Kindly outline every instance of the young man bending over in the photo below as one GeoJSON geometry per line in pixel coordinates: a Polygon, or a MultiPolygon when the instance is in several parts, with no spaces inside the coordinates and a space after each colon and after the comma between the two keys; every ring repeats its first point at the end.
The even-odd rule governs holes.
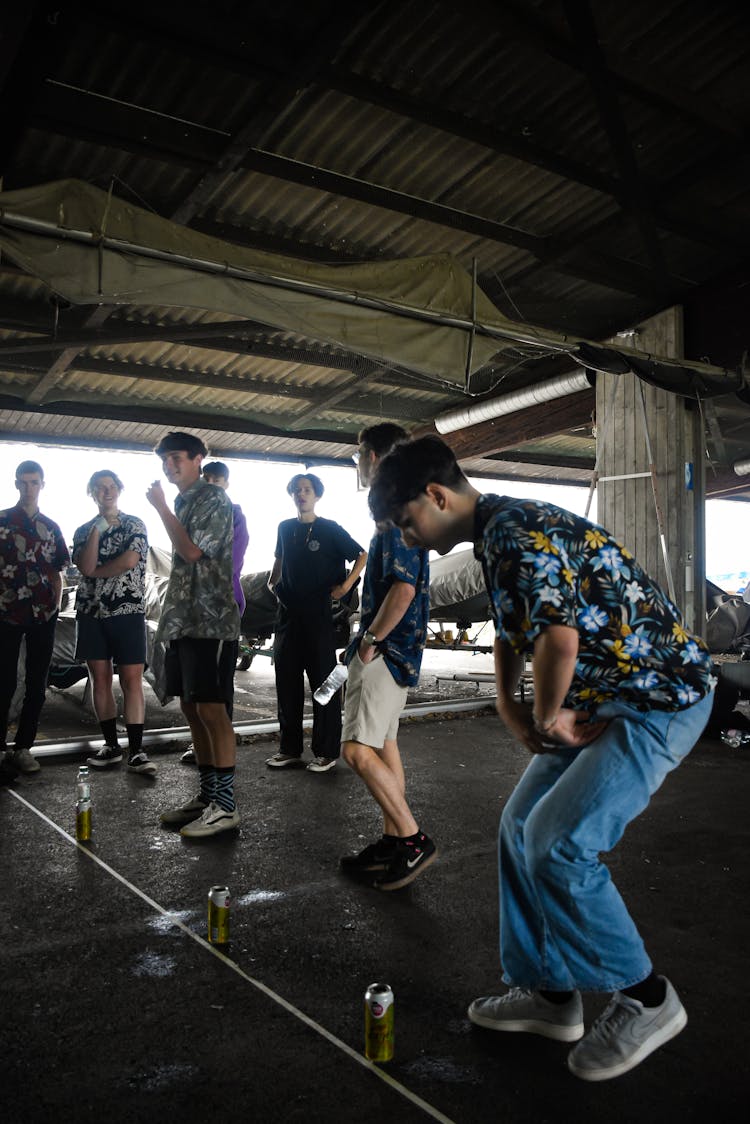
{"type": "Polygon", "coordinates": [[[499,713],[510,733],[534,756],[502,813],[499,838],[500,944],[507,994],[476,999],[468,1010],[473,1023],[499,1031],[525,1031],[568,1042],[579,1040],[567,1058],[570,1071],[588,1081],[604,1080],[626,1072],[683,1029],[688,1017],[671,983],[654,970],[640,936],[599,855],[614,848],[629,822],[644,810],[667,774],[685,758],[699,737],[711,712],[713,683],[706,645],[685,630],[678,610],[625,549],[602,528],[548,503],[479,494],[462,474],[450,449],[438,438],[428,437],[396,448],[379,466],[369,498],[375,520],[393,520],[407,541],[447,553],[459,542],[471,541],[482,564],[496,626],[495,661],[499,713]],[[609,1004],[584,1037],[581,991],[613,991],[609,1004]],[[534,709],[514,700],[525,654],[533,656],[534,709]]]}

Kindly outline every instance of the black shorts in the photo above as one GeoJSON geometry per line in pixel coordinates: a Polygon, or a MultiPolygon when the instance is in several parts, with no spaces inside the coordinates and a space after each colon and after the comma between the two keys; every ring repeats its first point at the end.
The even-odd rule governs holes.
{"type": "Polygon", "coordinates": [[[112,617],[98,618],[81,612],[76,619],[76,660],[111,660],[118,665],[146,664],[146,633],[145,616],[139,613],[127,614],[112,617]]]}
{"type": "Polygon", "coordinates": [[[238,641],[186,637],[170,641],[165,654],[165,681],[166,693],[189,703],[201,703],[218,702],[231,706],[233,700],[234,676],[238,652],[238,641]]]}

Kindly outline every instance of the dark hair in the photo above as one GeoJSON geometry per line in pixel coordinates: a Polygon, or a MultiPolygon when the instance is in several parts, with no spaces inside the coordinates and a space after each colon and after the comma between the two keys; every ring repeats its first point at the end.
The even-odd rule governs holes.
{"type": "Polygon", "coordinates": [[[309,481],[318,499],[324,494],[324,485],[318,476],[312,473],[299,473],[292,477],[287,486],[287,493],[292,496],[299,480],[305,479],[309,481]]]}
{"type": "Polygon", "coordinates": [[[208,456],[208,450],[201,439],[191,434],[174,430],[163,437],[154,449],[154,453],[158,456],[163,457],[168,454],[184,450],[192,461],[199,454],[203,457],[208,456]]]}
{"type": "Polygon", "coordinates": [[[401,426],[390,422],[385,422],[363,428],[359,434],[358,439],[360,446],[372,451],[379,458],[387,454],[395,444],[408,440],[408,434],[401,426]]]}
{"type": "Polygon", "coordinates": [[[450,447],[437,436],[427,436],[416,440],[397,444],[392,451],[380,460],[370,487],[369,504],[375,522],[395,521],[405,505],[426,491],[427,484],[436,483],[462,492],[469,484],[460,468],[450,447]]]}
{"type": "Polygon", "coordinates": [[[229,478],[229,471],[227,465],[219,461],[213,461],[202,465],[202,473],[204,476],[209,475],[221,476],[228,480],[229,478]]]}
{"type": "Polygon", "coordinates": [[[36,473],[40,475],[41,479],[44,480],[44,473],[42,467],[38,462],[31,460],[27,460],[20,463],[17,467],[15,473],[15,478],[17,479],[24,474],[36,473]]]}
{"type": "Polygon", "coordinates": [[[87,494],[93,496],[95,488],[101,478],[108,476],[112,478],[120,492],[123,490],[124,486],[118,475],[114,472],[110,470],[100,470],[93,473],[88,482],[87,489],[87,494]]]}

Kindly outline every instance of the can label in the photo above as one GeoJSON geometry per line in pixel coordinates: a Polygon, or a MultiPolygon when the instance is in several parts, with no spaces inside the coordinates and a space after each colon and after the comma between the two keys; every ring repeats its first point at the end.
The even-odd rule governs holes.
{"type": "Polygon", "coordinates": [[[370,1060],[378,1062],[386,1062],[393,1059],[395,1038],[394,1025],[394,995],[389,986],[376,984],[369,987],[365,994],[365,1056],[370,1060]]]}
{"type": "Polygon", "coordinates": [[[208,896],[208,942],[218,944],[225,944],[229,942],[230,936],[230,908],[231,904],[229,890],[227,886],[215,886],[210,889],[208,896]]]}
{"type": "Polygon", "coordinates": [[[89,801],[77,803],[76,814],[76,839],[79,841],[88,841],[91,837],[91,805],[89,801]]]}

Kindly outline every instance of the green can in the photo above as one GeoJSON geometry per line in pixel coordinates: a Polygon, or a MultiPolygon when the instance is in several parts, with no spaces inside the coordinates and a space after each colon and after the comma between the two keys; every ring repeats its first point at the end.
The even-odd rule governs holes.
{"type": "Polygon", "coordinates": [[[208,895],[208,942],[216,944],[228,944],[230,937],[230,895],[228,886],[217,885],[210,888],[208,895]]]}
{"type": "Polygon", "coordinates": [[[394,994],[390,986],[384,983],[373,983],[365,991],[365,1055],[369,1060],[377,1062],[387,1062],[392,1060],[394,1055],[394,994]]]}

